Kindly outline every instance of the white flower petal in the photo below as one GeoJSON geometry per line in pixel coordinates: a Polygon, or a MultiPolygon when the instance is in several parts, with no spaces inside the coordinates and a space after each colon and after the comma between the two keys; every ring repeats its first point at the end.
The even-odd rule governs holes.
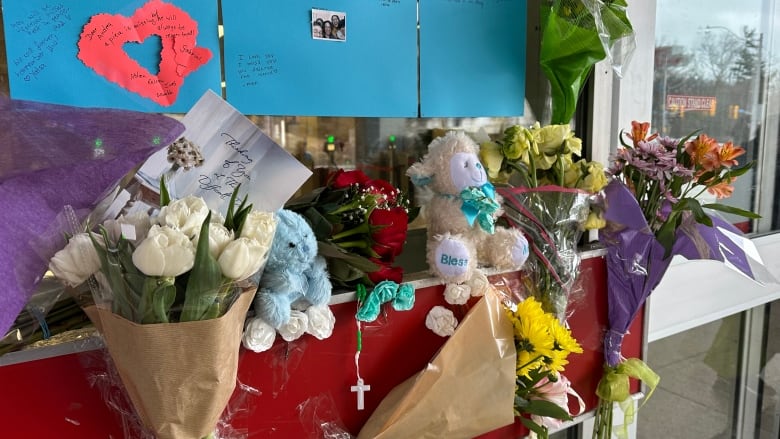
{"type": "Polygon", "coordinates": [[[285,341],[293,341],[298,339],[305,333],[308,328],[308,316],[303,312],[296,310],[292,310],[291,313],[290,320],[285,324],[281,326],[278,330],[279,333],[285,341]]]}
{"type": "Polygon", "coordinates": [[[444,337],[453,335],[458,324],[458,322],[451,310],[448,309],[442,306],[434,306],[429,312],[426,318],[425,323],[426,327],[438,335],[444,337]]]}
{"type": "Polygon", "coordinates": [[[276,334],[276,329],[260,318],[253,318],[247,324],[242,339],[242,343],[245,348],[254,352],[262,352],[271,348],[275,340],[276,334]]]}

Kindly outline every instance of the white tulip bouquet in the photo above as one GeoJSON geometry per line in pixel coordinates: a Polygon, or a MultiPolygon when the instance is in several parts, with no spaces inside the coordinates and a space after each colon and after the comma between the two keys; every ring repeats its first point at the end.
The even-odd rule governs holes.
{"type": "Polygon", "coordinates": [[[277,227],[274,214],[255,210],[244,200],[236,206],[238,186],[233,193],[225,217],[211,211],[202,198],[191,196],[171,202],[163,181],[161,185],[161,209],[151,214],[142,211],[107,221],[96,231],[73,235],[64,249],[56,253],[48,265],[54,275],[73,287],[88,282],[94,294],[97,309],[89,313],[101,331],[107,348],[143,427],[159,439],[197,438],[211,436],[235,387],[240,344],[246,314],[257,288],[249,279],[263,269],[277,227]]]}
{"type": "Polygon", "coordinates": [[[160,210],[154,213],[138,212],[105,222],[98,232],[85,232],[74,235],[64,249],[56,253],[48,265],[54,275],[72,287],[86,283],[93,275],[100,285],[97,303],[111,302],[113,312],[133,322],[145,324],[206,320],[222,316],[237,295],[236,286],[258,272],[264,264],[273,239],[276,225],[273,213],[257,211],[246,205],[246,198],[236,207],[236,189],[225,217],[211,211],[202,198],[190,196],[174,201],[169,200],[163,183],[160,210]]]}

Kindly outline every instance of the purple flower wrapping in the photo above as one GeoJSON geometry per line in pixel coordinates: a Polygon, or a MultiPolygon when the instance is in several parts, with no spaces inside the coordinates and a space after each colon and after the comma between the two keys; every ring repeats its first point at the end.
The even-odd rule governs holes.
{"type": "Polygon", "coordinates": [[[626,333],[637,313],[647,298],[660,282],[674,255],[680,255],[690,260],[709,259],[728,263],[751,279],[756,279],[748,256],[740,244],[728,234],[741,235],[740,231],[719,217],[712,217],[713,227],[697,223],[691,218],[687,218],[677,230],[671,255],[664,260],[664,250],[649,227],[634,196],[622,182],[614,179],[605,189],[607,207],[605,215],[607,227],[600,232],[600,240],[607,247],[608,289],[608,307],[609,327],[604,339],[604,353],[607,364],[614,368],[621,360],[622,335],[626,333]]]}
{"type": "Polygon", "coordinates": [[[0,158],[0,203],[3,207],[3,219],[0,224],[0,281],[4,289],[0,295],[0,336],[5,334],[34,291],[54,253],[64,245],[61,228],[57,224],[58,216],[66,205],[71,205],[76,212],[88,213],[102,194],[134,167],[181,135],[185,128],[180,122],[166,116],[114,109],[82,108],[0,98],[0,138],[4,151],[0,158]]]}

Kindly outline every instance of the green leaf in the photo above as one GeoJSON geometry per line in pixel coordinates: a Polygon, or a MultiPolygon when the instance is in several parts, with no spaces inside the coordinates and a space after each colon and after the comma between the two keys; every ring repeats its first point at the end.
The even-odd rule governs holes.
{"type": "Polygon", "coordinates": [[[240,236],[246,219],[249,213],[251,213],[253,206],[253,204],[246,205],[247,199],[246,194],[235,214],[233,222],[234,222],[236,236],[240,236]]]}
{"type": "Polygon", "coordinates": [[[712,221],[711,219],[702,208],[698,200],[691,198],[684,198],[675,205],[673,209],[677,211],[686,210],[690,211],[693,214],[696,221],[709,227],[712,227],[712,221]]]}
{"type": "Polygon", "coordinates": [[[235,204],[238,193],[240,186],[240,184],[236,186],[236,187],[232,193],[229,201],[224,224],[227,229],[232,231],[235,230],[234,220],[235,210],[235,204]]]}
{"type": "Polygon", "coordinates": [[[718,203],[710,203],[702,206],[702,207],[714,210],[736,215],[748,218],[755,219],[761,218],[761,215],[750,211],[744,210],[739,208],[718,203]]]}
{"type": "Polygon", "coordinates": [[[318,204],[318,200],[320,195],[328,188],[324,186],[316,189],[306,194],[300,196],[294,199],[287,202],[284,209],[292,210],[298,212],[300,211],[318,204]]]}
{"type": "Polygon", "coordinates": [[[108,237],[106,230],[102,226],[100,230],[105,247],[97,242],[92,233],[88,234],[98,254],[101,264],[101,270],[107,280],[111,295],[113,299],[112,311],[122,317],[135,322],[136,321],[135,310],[128,299],[127,287],[124,276],[121,264],[116,255],[116,249],[111,248],[112,244],[108,237]]]}
{"type": "Polygon", "coordinates": [[[219,264],[209,251],[209,226],[211,214],[210,211],[201,227],[194,264],[189,277],[185,293],[185,299],[180,321],[191,321],[202,320],[208,310],[215,302],[219,292],[219,288],[223,283],[223,278],[219,264]]]}
{"type": "Polygon", "coordinates": [[[736,178],[744,174],[752,168],[755,163],[756,162],[750,162],[740,166],[736,167],[728,170],[725,175],[736,178]]]}
{"type": "Polygon", "coordinates": [[[408,210],[408,223],[412,222],[416,219],[420,212],[421,208],[416,206],[414,207],[409,207],[408,210]]]}
{"type": "Polygon", "coordinates": [[[552,402],[541,399],[531,399],[524,409],[524,412],[535,415],[545,417],[549,417],[562,420],[572,420],[572,418],[565,409],[552,402]]]}
{"type": "Polygon", "coordinates": [[[169,192],[165,183],[165,178],[163,174],[160,179],[160,207],[167,206],[171,201],[169,192]]]}
{"type": "Polygon", "coordinates": [[[158,286],[153,295],[153,306],[156,323],[169,323],[169,318],[170,310],[176,296],[176,289],[172,279],[171,279],[158,286]]]}
{"type": "Polygon", "coordinates": [[[377,271],[381,267],[368,259],[341,249],[331,243],[318,241],[318,253],[326,258],[333,258],[345,261],[356,269],[366,273],[377,271]]]}
{"type": "Polygon", "coordinates": [[[319,240],[323,241],[329,238],[333,233],[333,224],[315,208],[311,207],[306,209],[300,213],[305,217],[310,225],[315,236],[319,240]]]}
{"type": "Polygon", "coordinates": [[[540,439],[548,439],[548,432],[547,428],[543,426],[536,423],[530,419],[525,417],[519,417],[522,424],[527,428],[537,434],[540,439]]]}
{"type": "Polygon", "coordinates": [[[667,220],[655,234],[657,239],[664,249],[664,259],[667,259],[671,255],[671,251],[675,240],[676,229],[679,223],[679,214],[676,212],[672,212],[667,220]]]}

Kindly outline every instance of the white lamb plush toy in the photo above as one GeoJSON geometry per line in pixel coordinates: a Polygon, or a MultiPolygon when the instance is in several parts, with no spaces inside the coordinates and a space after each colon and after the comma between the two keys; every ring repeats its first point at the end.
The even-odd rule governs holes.
{"type": "Polygon", "coordinates": [[[410,167],[407,172],[416,186],[430,188],[432,195],[425,208],[429,222],[428,228],[427,259],[432,273],[451,283],[469,282],[477,266],[491,266],[503,269],[519,269],[527,259],[529,250],[528,243],[520,230],[495,226],[495,220],[502,214],[501,199],[488,181],[486,172],[478,157],[479,147],[470,137],[463,133],[453,131],[432,141],[424,158],[410,167]]]}

